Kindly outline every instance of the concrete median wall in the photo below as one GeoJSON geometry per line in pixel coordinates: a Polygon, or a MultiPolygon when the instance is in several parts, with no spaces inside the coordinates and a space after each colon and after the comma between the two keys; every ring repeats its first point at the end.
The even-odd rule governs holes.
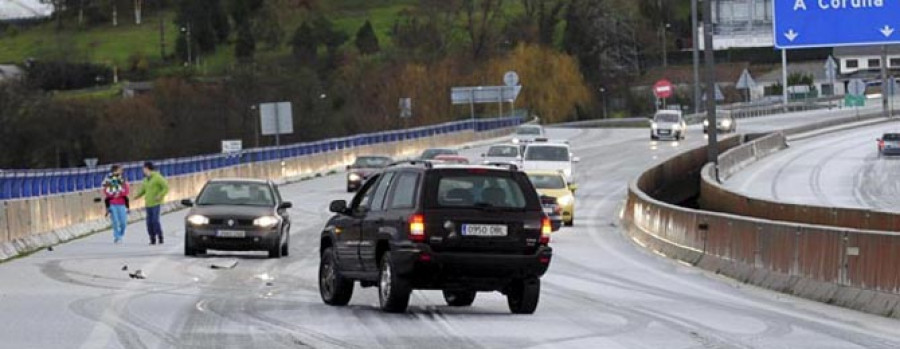
{"type": "MultiPolygon", "coordinates": [[[[672,185],[665,180],[676,169],[682,170],[686,167],[702,168],[706,161],[706,148],[698,148],[668,160],[646,171],[630,185],[622,219],[628,235],[641,246],[710,271],[722,274],[743,282],[810,299],[885,316],[900,318],[900,269],[900,233],[797,223],[685,208],[668,203],[649,194],[666,191],[662,187],[672,185]]],[[[740,150],[737,144],[722,144],[733,151],[723,153],[745,156],[762,153],[782,146],[778,135],[761,138],[754,151],[740,150]]],[[[781,215],[802,215],[802,208],[792,213],[788,207],[773,205],[766,211],[774,217],[781,215]]],[[[701,186],[707,190],[710,183],[715,183],[713,168],[708,165],[702,172],[701,186]]],[[[742,210],[752,205],[737,201],[718,204],[742,210]]],[[[712,199],[705,197],[700,201],[709,204],[712,199]]],[[[754,147],[749,142],[739,147],[754,147]]]]}
{"type": "MultiPolygon", "coordinates": [[[[428,147],[453,147],[475,142],[490,140],[505,136],[512,132],[511,127],[482,132],[468,131],[441,134],[430,137],[344,149],[275,161],[248,163],[230,167],[168,178],[170,189],[167,199],[172,201],[163,207],[164,213],[179,209],[177,202],[182,199],[194,197],[210,178],[239,177],[270,179],[280,183],[291,182],[341,169],[360,155],[387,155],[399,159],[413,157],[428,147]]],[[[81,192],[16,200],[0,201],[0,261],[94,232],[108,229],[109,221],[105,216],[104,204],[93,201],[101,195],[96,191],[81,192]]],[[[134,200],[131,206],[131,221],[143,219],[143,200],[134,200]]],[[[132,192],[138,192],[141,183],[132,183],[132,192]]]]}

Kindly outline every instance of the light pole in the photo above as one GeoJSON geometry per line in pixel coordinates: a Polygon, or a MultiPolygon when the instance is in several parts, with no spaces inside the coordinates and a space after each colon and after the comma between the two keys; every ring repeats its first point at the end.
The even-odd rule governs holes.
{"type": "Polygon", "coordinates": [[[257,118],[258,113],[257,112],[257,105],[254,104],[249,107],[250,112],[254,124],[255,134],[254,132],[255,146],[257,149],[260,145],[260,128],[261,118],[257,118]]]}
{"type": "Polygon", "coordinates": [[[187,62],[185,66],[191,65],[193,61],[192,52],[191,28],[191,24],[189,21],[186,26],[181,28],[181,31],[186,34],[186,42],[187,58],[187,62]]]}
{"type": "Polygon", "coordinates": [[[599,91],[600,91],[602,101],[603,111],[603,117],[604,119],[608,118],[607,109],[606,94],[606,90],[604,87],[600,87],[599,91]]]}
{"type": "Polygon", "coordinates": [[[698,32],[698,0],[691,0],[691,17],[692,25],[691,29],[693,37],[693,47],[692,51],[693,57],[693,70],[694,84],[693,88],[694,100],[694,113],[699,113],[702,109],[702,105],[700,74],[700,57],[699,46],[700,40],[698,32]]]}
{"type": "MultiPolygon", "coordinates": [[[[706,0],[703,7],[703,15],[704,23],[703,27],[704,41],[705,70],[706,83],[707,121],[711,128],[708,134],[708,144],[707,148],[708,154],[708,161],[718,165],[718,148],[717,133],[715,129],[716,121],[716,102],[715,98],[716,78],[714,55],[712,14],[712,1],[706,0]]],[[[716,177],[718,180],[718,170],[716,167],[716,177]]]]}
{"type": "Polygon", "coordinates": [[[671,27],[671,23],[665,23],[661,28],[661,38],[663,66],[664,69],[667,69],[668,64],[667,59],[667,32],[671,27]]]}

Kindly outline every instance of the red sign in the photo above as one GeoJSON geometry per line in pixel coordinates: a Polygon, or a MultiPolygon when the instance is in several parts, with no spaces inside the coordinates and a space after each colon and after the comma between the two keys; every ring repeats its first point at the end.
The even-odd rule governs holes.
{"type": "Polygon", "coordinates": [[[653,92],[657,98],[664,99],[670,98],[674,92],[674,88],[671,82],[665,79],[657,81],[653,88],[653,92]]]}

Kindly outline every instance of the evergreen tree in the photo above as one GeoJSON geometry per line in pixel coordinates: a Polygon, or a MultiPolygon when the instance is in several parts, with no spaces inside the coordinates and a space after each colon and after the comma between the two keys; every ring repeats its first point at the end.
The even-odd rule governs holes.
{"type": "Polygon", "coordinates": [[[379,42],[374,30],[369,20],[366,20],[362,27],[358,30],[356,35],[355,44],[360,53],[367,55],[376,53],[380,51],[379,42]]]}

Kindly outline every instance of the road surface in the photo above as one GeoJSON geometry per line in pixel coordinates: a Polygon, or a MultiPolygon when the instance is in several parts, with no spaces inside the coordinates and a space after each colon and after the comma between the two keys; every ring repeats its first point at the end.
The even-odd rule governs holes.
{"type": "Polygon", "coordinates": [[[790,147],[744,169],[725,182],[726,188],[754,197],[772,199],[777,201],[835,207],[861,208],[900,213],[900,179],[900,157],[878,157],[876,139],[886,132],[896,132],[900,126],[897,122],[892,122],[790,142],[790,147]]]}
{"type": "MultiPolygon", "coordinates": [[[[105,232],[0,265],[0,348],[519,348],[900,348],[900,322],[792,297],[733,282],[647,252],[628,241],[617,223],[627,184],[641,171],[664,158],[704,143],[703,135],[696,126],[682,143],[649,142],[649,131],[628,129],[550,130],[551,138],[569,138],[580,161],[574,175],[581,180],[577,199],[576,226],[553,234],[554,260],[543,282],[541,303],[535,315],[511,316],[501,294],[480,293],[472,308],[447,308],[439,291],[415,291],[408,314],[385,314],[377,310],[377,290],[357,288],[349,307],[337,308],[323,305],[317,291],[318,235],[327,217],[329,200],[345,198],[343,175],[330,176],[282,187],[286,197],[294,202],[291,256],[280,260],[263,259],[261,255],[226,254],[197,258],[184,258],[181,247],[183,211],[164,216],[166,246],[148,246],[144,228],[140,224],[129,226],[124,244],[113,245],[111,233],[105,232]],[[214,270],[209,266],[235,259],[239,262],[233,270],[214,270]],[[130,271],[141,269],[148,277],[143,280],[130,279],[122,267],[127,265],[130,271]]],[[[742,129],[766,128],[760,125],[784,125],[786,118],[742,122],[742,129]]],[[[470,149],[469,156],[481,153],[481,149],[470,149]]]]}

